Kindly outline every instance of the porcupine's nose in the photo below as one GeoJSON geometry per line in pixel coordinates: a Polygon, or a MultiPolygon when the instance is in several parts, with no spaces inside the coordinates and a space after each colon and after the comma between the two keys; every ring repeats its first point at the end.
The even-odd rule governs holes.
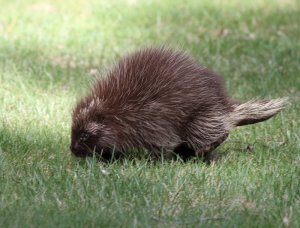
{"type": "Polygon", "coordinates": [[[79,143],[71,143],[70,148],[71,152],[77,157],[86,157],[87,155],[85,151],[83,150],[82,149],[78,144],[79,143]]]}
{"type": "Polygon", "coordinates": [[[73,152],[76,151],[78,148],[78,144],[76,143],[72,143],[71,142],[70,147],[71,152],[75,153],[73,152]]]}

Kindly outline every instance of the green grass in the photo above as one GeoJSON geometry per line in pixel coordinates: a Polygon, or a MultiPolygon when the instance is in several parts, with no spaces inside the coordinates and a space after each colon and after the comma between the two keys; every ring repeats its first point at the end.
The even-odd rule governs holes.
{"type": "Polygon", "coordinates": [[[181,227],[300,227],[300,221],[300,41],[300,3],[292,0],[278,1],[259,0],[251,1],[202,1],[194,0],[184,4],[173,1],[79,1],[49,1],[45,4],[34,1],[18,1],[0,0],[0,9],[0,227],[181,227]],[[227,88],[233,98],[245,100],[262,97],[270,98],[290,96],[290,106],[276,117],[266,122],[233,131],[228,142],[219,148],[215,159],[209,166],[200,160],[187,162],[175,161],[162,161],[157,164],[150,164],[145,158],[131,159],[105,164],[92,159],[78,160],[71,156],[69,150],[71,111],[77,97],[85,93],[93,77],[92,70],[104,71],[118,57],[143,46],[163,44],[184,49],[205,65],[224,76],[227,88]]]}

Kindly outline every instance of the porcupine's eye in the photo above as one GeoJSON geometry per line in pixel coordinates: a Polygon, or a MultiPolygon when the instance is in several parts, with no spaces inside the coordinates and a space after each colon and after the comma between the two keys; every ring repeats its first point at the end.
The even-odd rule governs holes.
{"type": "Polygon", "coordinates": [[[83,143],[87,141],[89,137],[89,134],[87,133],[82,133],[79,139],[81,143],[83,143]]]}

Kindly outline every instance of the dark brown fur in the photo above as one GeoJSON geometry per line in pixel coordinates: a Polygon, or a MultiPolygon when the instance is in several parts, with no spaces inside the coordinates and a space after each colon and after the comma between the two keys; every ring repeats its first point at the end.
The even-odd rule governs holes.
{"type": "Polygon", "coordinates": [[[77,156],[87,156],[95,152],[104,156],[111,155],[112,151],[124,153],[132,148],[143,148],[158,154],[165,152],[169,154],[180,145],[184,144],[197,155],[202,155],[216,148],[226,139],[231,129],[235,126],[259,122],[276,114],[283,106],[283,100],[255,101],[242,104],[234,103],[227,97],[221,78],[201,65],[191,57],[179,51],[174,51],[164,48],[149,48],[136,52],[121,59],[106,76],[98,79],[89,95],[79,101],[73,112],[73,117],[71,143],[71,151],[77,156]]]}

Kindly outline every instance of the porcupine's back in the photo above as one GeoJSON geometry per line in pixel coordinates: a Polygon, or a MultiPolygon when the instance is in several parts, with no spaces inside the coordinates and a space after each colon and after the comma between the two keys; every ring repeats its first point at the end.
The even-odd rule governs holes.
{"type": "Polygon", "coordinates": [[[201,112],[205,113],[209,110],[213,110],[216,112],[226,112],[228,108],[228,102],[220,78],[203,67],[190,57],[181,52],[162,48],[148,48],[127,56],[120,60],[104,78],[98,80],[94,87],[92,94],[97,97],[103,102],[102,107],[104,116],[114,116],[117,122],[116,125],[120,127],[119,132],[124,132],[121,138],[135,139],[142,144],[152,143],[153,141],[164,143],[171,142],[178,139],[178,132],[183,131],[184,125],[193,118],[193,114],[201,112]]]}
{"type": "Polygon", "coordinates": [[[121,59],[108,73],[104,79],[100,79],[94,86],[92,94],[97,96],[104,101],[104,105],[108,110],[110,109],[114,111],[117,116],[118,111],[123,113],[123,109],[128,109],[151,112],[154,114],[158,111],[162,114],[168,115],[168,118],[183,118],[187,115],[189,116],[191,111],[201,109],[204,113],[206,109],[215,109],[216,104],[223,107],[227,106],[227,97],[222,86],[222,83],[220,78],[200,65],[194,60],[182,52],[163,48],[150,48],[138,51],[121,59]]]}

